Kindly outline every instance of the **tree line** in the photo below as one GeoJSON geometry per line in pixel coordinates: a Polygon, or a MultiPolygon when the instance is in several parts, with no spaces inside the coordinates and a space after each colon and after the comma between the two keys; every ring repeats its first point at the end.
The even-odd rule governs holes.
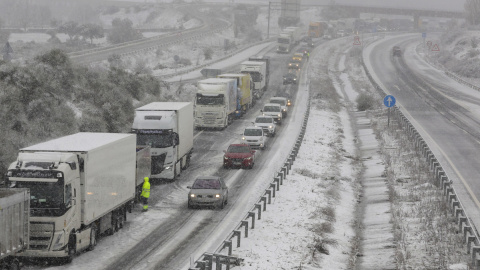
{"type": "Polygon", "coordinates": [[[21,66],[0,60],[0,137],[4,140],[0,147],[0,173],[4,174],[10,163],[14,161],[19,149],[43,141],[78,132],[129,132],[134,116],[133,100],[140,103],[160,99],[161,87],[160,83],[156,78],[146,75],[136,75],[113,66],[105,70],[96,70],[85,67],[73,65],[67,54],[63,50],[55,49],[31,59],[26,65],[21,66]]]}

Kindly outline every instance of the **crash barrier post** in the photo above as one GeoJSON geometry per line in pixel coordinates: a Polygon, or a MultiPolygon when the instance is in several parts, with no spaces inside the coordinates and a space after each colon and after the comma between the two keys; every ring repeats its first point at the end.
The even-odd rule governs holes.
{"type": "Polygon", "coordinates": [[[261,202],[263,202],[263,211],[267,211],[266,210],[267,199],[266,196],[262,196],[260,199],[261,202]]]}
{"type": "Polygon", "coordinates": [[[265,191],[265,195],[266,193],[268,197],[268,204],[271,204],[272,191],[270,189],[266,189],[265,191]]]}
{"type": "Polygon", "coordinates": [[[240,247],[241,241],[241,231],[239,230],[234,230],[233,233],[233,237],[236,237],[237,241],[237,247],[240,247]]]}
{"type": "Polygon", "coordinates": [[[261,213],[262,211],[261,204],[256,203],[254,206],[254,208],[258,210],[257,212],[258,214],[258,220],[262,219],[261,218],[261,213]]]}

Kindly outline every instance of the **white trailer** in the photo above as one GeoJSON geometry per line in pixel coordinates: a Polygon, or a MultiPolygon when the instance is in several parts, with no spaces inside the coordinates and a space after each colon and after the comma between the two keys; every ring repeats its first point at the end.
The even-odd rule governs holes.
{"type": "Polygon", "coordinates": [[[245,61],[241,63],[240,68],[240,73],[248,73],[251,77],[254,84],[253,92],[255,99],[259,99],[267,89],[268,71],[267,67],[268,63],[266,61],[248,60],[250,61],[245,61]]]}
{"type": "Polygon", "coordinates": [[[137,134],[137,146],[150,146],[151,160],[151,177],[165,179],[173,180],[184,170],[189,166],[193,148],[193,104],[190,102],[153,102],[136,109],[134,121],[132,125],[132,133],[137,134]]]}
{"type": "Polygon", "coordinates": [[[217,78],[212,78],[203,80],[197,82],[197,91],[195,99],[195,111],[194,115],[196,128],[218,128],[223,129],[233,122],[234,119],[241,115],[241,108],[240,101],[238,97],[237,83],[237,79],[217,78]]]}
{"type": "Polygon", "coordinates": [[[6,179],[7,185],[11,188],[30,188],[30,236],[29,247],[18,256],[36,257],[63,258],[70,262],[75,253],[85,249],[91,250],[95,248],[99,234],[103,233],[112,234],[122,227],[126,219],[126,212],[130,210],[135,199],[136,149],[136,136],[132,134],[94,133],[78,133],[20,149],[17,160],[9,166],[6,179]]]}
{"type": "Polygon", "coordinates": [[[29,216],[30,194],[29,189],[8,189],[0,188],[0,269],[20,269],[20,265],[16,255],[19,254],[28,247],[29,239],[29,216]]]}
{"type": "Polygon", "coordinates": [[[292,34],[294,33],[290,32],[283,32],[278,36],[277,41],[277,53],[290,53],[292,50],[294,46],[294,44],[292,34]]]}
{"type": "Polygon", "coordinates": [[[299,44],[302,38],[302,28],[298,27],[288,27],[283,30],[286,32],[290,32],[291,34],[292,41],[294,45],[295,45],[299,44]]]}

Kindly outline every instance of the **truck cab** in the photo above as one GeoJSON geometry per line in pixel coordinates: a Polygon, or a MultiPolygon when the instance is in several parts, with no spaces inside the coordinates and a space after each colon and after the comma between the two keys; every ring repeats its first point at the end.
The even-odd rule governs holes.
{"type": "Polygon", "coordinates": [[[193,147],[193,104],[189,102],[153,102],[136,109],[134,121],[132,127],[131,132],[137,135],[137,146],[150,146],[151,161],[151,178],[157,178],[174,180],[180,173],[180,172],[188,167],[193,147]]]}

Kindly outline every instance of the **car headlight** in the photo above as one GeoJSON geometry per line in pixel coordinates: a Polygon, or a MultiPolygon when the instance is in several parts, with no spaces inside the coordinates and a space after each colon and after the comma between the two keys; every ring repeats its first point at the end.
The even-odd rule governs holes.
{"type": "Polygon", "coordinates": [[[298,79],[295,78],[292,80],[296,81],[298,79]]]}
{"type": "Polygon", "coordinates": [[[216,198],[220,198],[220,194],[216,194],[215,197],[216,198]]]}
{"type": "Polygon", "coordinates": [[[281,114],[276,115],[279,117],[281,117],[281,114]]]}
{"type": "Polygon", "coordinates": [[[269,126],[270,129],[274,128],[272,127],[274,126],[269,126]]]}
{"type": "Polygon", "coordinates": [[[245,140],[245,137],[243,135],[242,140],[245,140]]]}
{"type": "Polygon", "coordinates": [[[246,160],[251,160],[253,158],[251,157],[247,157],[246,160]]]}
{"type": "Polygon", "coordinates": [[[165,170],[171,170],[172,168],[172,166],[168,166],[163,169],[165,170]]]}
{"type": "Polygon", "coordinates": [[[196,195],[192,193],[188,196],[192,198],[196,197],[196,195]]]}
{"type": "Polygon", "coordinates": [[[286,112],[286,109],[283,109],[284,112],[286,112]]]}
{"type": "Polygon", "coordinates": [[[224,156],[224,159],[226,160],[230,159],[226,156],[224,156]]]}

